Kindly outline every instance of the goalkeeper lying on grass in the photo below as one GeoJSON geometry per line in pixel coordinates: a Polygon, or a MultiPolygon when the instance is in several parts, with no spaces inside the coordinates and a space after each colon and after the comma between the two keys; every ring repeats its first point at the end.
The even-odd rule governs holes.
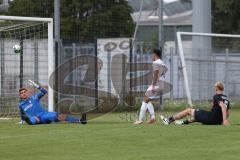
{"type": "Polygon", "coordinates": [[[31,85],[38,89],[40,92],[31,96],[29,94],[28,90],[25,88],[23,88],[19,89],[19,95],[21,100],[19,104],[20,113],[22,122],[24,121],[29,124],[31,125],[42,124],[48,124],[53,122],[66,121],[70,123],[79,123],[86,124],[87,122],[85,113],[83,113],[81,119],[76,118],[66,115],[55,112],[48,112],[42,107],[40,103],[40,99],[46,94],[47,94],[47,91],[43,88],[37,84],[30,80],[29,81],[30,85],[31,85]]]}
{"type": "Polygon", "coordinates": [[[177,114],[170,117],[167,117],[161,116],[161,118],[164,124],[170,124],[174,122],[175,120],[176,124],[189,124],[195,122],[199,122],[203,124],[210,125],[220,125],[222,124],[226,126],[227,125],[229,125],[228,119],[229,115],[230,103],[226,95],[223,94],[224,89],[224,85],[220,82],[217,82],[215,85],[215,94],[213,97],[213,103],[211,111],[207,111],[198,109],[189,108],[177,114]],[[177,121],[187,116],[191,116],[191,119],[189,119],[182,121],[177,121]]]}

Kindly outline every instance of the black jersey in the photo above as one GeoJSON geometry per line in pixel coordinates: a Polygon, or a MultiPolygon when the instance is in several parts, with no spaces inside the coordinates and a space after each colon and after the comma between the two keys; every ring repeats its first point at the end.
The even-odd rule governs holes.
{"type": "Polygon", "coordinates": [[[213,96],[213,105],[211,111],[199,110],[200,109],[195,110],[195,117],[194,117],[197,122],[200,122],[204,124],[213,125],[222,124],[223,120],[222,113],[221,105],[220,107],[219,103],[222,102],[224,103],[227,110],[230,109],[230,104],[229,100],[228,100],[226,95],[221,94],[217,94],[213,96]]]}
{"type": "Polygon", "coordinates": [[[219,103],[222,101],[225,105],[226,109],[229,110],[230,108],[230,104],[229,100],[228,100],[226,95],[221,94],[217,94],[213,96],[213,102],[212,111],[216,111],[222,113],[221,107],[220,107],[219,103]]]}

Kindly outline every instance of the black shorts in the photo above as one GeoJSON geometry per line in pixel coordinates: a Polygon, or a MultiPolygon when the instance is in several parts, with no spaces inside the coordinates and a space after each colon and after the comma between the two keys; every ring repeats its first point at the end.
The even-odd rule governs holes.
{"type": "Polygon", "coordinates": [[[203,124],[210,125],[221,125],[222,123],[222,117],[219,117],[222,115],[219,115],[211,111],[208,111],[197,109],[196,108],[194,117],[196,122],[199,122],[203,124]]]}

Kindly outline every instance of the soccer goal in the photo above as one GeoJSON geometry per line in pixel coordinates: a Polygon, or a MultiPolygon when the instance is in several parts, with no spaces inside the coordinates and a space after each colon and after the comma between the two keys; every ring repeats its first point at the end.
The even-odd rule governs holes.
{"type": "Polygon", "coordinates": [[[182,72],[183,80],[182,78],[183,89],[183,93],[182,97],[187,98],[188,103],[191,107],[194,102],[200,102],[207,101],[211,100],[214,93],[214,83],[219,80],[225,84],[225,93],[232,99],[239,99],[240,93],[240,76],[239,72],[240,64],[240,35],[222,34],[203,33],[183,32],[177,32],[177,38],[178,50],[180,57],[181,61],[181,65],[180,69],[182,72]]]}
{"type": "MultiPolygon", "coordinates": [[[[53,19],[51,18],[25,17],[7,16],[0,16],[0,84],[0,117],[10,117],[18,115],[18,104],[19,100],[18,95],[18,89],[22,87],[30,87],[27,82],[29,79],[33,80],[38,83],[40,83],[43,87],[47,88],[49,92],[47,97],[45,97],[44,102],[49,111],[53,111],[54,107],[53,100],[53,91],[48,85],[48,78],[53,71],[55,66],[54,64],[53,33],[53,19]],[[21,47],[19,53],[16,50],[16,45],[21,47]]],[[[35,92],[33,89],[31,92],[35,92]]]]}

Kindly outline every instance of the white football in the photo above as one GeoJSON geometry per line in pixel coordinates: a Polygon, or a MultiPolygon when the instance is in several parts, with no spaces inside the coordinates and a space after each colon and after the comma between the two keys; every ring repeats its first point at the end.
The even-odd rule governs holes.
{"type": "Polygon", "coordinates": [[[19,44],[15,44],[13,47],[14,51],[14,53],[19,53],[21,50],[21,46],[19,44]]]}

